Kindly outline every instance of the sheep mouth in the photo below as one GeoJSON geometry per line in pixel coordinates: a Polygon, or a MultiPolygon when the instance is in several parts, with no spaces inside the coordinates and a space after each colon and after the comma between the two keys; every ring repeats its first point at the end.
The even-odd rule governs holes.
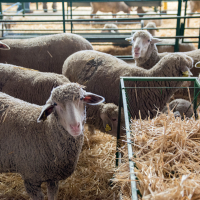
{"type": "Polygon", "coordinates": [[[134,52],[134,57],[139,57],[140,55],[140,53],[138,53],[134,52]]]}

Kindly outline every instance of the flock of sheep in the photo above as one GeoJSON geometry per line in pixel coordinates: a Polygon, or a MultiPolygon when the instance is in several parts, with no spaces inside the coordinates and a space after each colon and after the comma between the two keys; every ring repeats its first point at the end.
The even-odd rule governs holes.
{"type": "MultiPolygon", "coordinates": [[[[97,129],[108,133],[114,136],[117,134],[119,86],[120,76],[139,77],[180,77],[193,75],[198,76],[198,69],[193,67],[200,59],[200,49],[182,53],[159,53],[155,44],[161,41],[153,36],[147,31],[141,30],[135,32],[131,38],[126,39],[132,43],[132,54],[136,64],[133,66],[111,55],[93,50],[92,45],[82,37],[75,34],[66,33],[29,39],[3,40],[0,44],[0,124],[1,131],[0,150],[0,173],[15,172],[21,174],[27,192],[33,200],[43,200],[43,194],[41,190],[41,183],[47,182],[48,200],[55,200],[58,192],[59,181],[67,178],[73,173],[76,167],[83,143],[83,132],[85,123],[89,126],[89,130],[93,131],[97,129]]],[[[166,105],[170,100],[171,96],[177,91],[177,87],[181,87],[186,82],[180,81],[165,82],[161,81],[148,81],[144,82],[128,82],[126,87],[134,88],[127,92],[132,102],[131,116],[139,118],[154,117],[158,111],[154,110],[158,108],[163,112],[168,112],[166,105]],[[152,87],[166,87],[161,93],[152,87]],[[138,91],[134,87],[147,87],[147,89],[138,91]]],[[[176,116],[185,116],[190,117],[193,113],[191,103],[183,99],[176,99],[169,104],[169,108],[173,110],[176,116]]],[[[122,116],[120,131],[124,135],[124,121],[122,116]]]]}

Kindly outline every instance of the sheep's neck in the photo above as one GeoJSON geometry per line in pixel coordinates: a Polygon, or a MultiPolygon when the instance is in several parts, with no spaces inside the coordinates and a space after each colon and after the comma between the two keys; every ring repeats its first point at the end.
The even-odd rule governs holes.
{"type": "Polygon", "coordinates": [[[151,68],[159,62],[160,58],[159,53],[158,55],[158,51],[155,45],[153,43],[149,48],[145,57],[143,58],[135,58],[136,64],[136,66],[141,67],[145,69],[149,69],[151,68]]]}

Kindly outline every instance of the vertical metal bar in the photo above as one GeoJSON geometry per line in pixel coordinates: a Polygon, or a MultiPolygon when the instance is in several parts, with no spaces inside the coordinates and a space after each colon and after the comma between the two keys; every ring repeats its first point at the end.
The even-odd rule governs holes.
{"type": "MultiPolygon", "coordinates": [[[[193,108],[195,114],[195,118],[199,117],[197,115],[196,109],[197,107],[197,99],[198,97],[194,99],[193,106],[194,110],[193,108]]],[[[194,97],[196,97],[197,93],[198,84],[197,83],[197,78],[194,82],[194,97]]]]}
{"type": "Polygon", "coordinates": [[[22,14],[23,12],[23,17],[25,17],[25,4],[26,3],[22,2],[22,10],[23,8],[22,14]]]}
{"type": "Polygon", "coordinates": [[[38,2],[36,2],[36,10],[38,10],[38,2]]]}
{"type": "Polygon", "coordinates": [[[64,1],[62,3],[62,8],[63,22],[63,32],[65,33],[66,32],[65,21],[65,14],[64,1]]]}
{"type": "Polygon", "coordinates": [[[136,200],[138,199],[137,196],[136,178],[136,177],[134,173],[134,164],[135,164],[131,159],[133,156],[131,141],[130,136],[130,129],[128,113],[126,97],[124,82],[123,78],[121,78],[120,81],[121,83],[123,104],[124,112],[125,122],[126,132],[126,136],[128,149],[129,165],[130,171],[131,187],[132,196],[131,198],[132,200],[136,200]]]}
{"type": "MultiPolygon", "coordinates": [[[[187,14],[187,0],[185,0],[185,5],[184,16],[188,15],[187,14]]],[[[186,18],[184,18],[184,24],[183,37],[185,33],[185,26],[186,18]]],[[[184,41],[184,39],[181,40],[184,41]]]]}
{"type": "MultiPolygon", "coordinates": [[[[0,14],[3,15],[2,8],[2,3],[0,1],[0,14]]],[[[3,16],[0,16],[0,19],[3,19],[3,16]]]]}
{"type": "MultiPolygon", "coordinates": [[[[181,19],[179,18],[177,19],[176,32],[176,36],[179,36],[180,34],[180,23],[181,19]]],[[[179,0],[178,3],[178,9],[177,16],[181,16],[181,12],[182,0],[179,0]]],[[[177,37],[175,40],[175,44],[174,51],[177,52],[179,51],[179,40],[177,37]]]]}
{"type": "Polygon", "coordinates": [[[67,2],[67,18],[68,20],[69,8],[68,10],[69,4],[69,2],[67,2]]]}
{"type": "MultiPolygon", "coordinates": [[[[70,12],[71,20],[72,20],[72,4],[72,0],[70,0],[70,12]]],[[[71,34],[73,31],[73,25],[72,21],[71,22],[71,34]]]]}
{"type": "MultiPolygon", "coordinates": [[[[3,19],[2,5],[1,1],[0,4],[0,13],[2,16],[0,16],[1,21],[3,19]]],[[[3,38],[3,23],[1,23],[1,27],[2,31],[1,30],[2,34],[1,34],[3,38]]]]}
{"type": "Polygon", "coordinates": [[[198,43],[198,50],[200,47],[200,27],[199,29],[199,36],[198,40],[199,38],[198,43]]]}
{"type": "Polygon", "coordinates": [[[119,164],[119,160],[120,152],[118,150],[119,145],[120,133],[120,128],[121,116],[121,112],[122,98],[121,84],[120,82],[119,89],[120,95],[119,95],[118,114],[118,120],[117,133],[117,137],[116,152],[116,166],[117,168],[119,164]]]}

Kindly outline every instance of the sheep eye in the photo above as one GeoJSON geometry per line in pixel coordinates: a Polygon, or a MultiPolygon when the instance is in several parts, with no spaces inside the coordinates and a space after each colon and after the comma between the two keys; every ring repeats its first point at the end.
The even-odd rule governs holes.
{"type": "Polygon", "coordinates": [[[150,40],[147,41],[150,42],[150,40]]]}
{"type": "Polygon", "coordinates": [[[55,103],[52,105],[57,106],[57,104],[55,103]]]}

